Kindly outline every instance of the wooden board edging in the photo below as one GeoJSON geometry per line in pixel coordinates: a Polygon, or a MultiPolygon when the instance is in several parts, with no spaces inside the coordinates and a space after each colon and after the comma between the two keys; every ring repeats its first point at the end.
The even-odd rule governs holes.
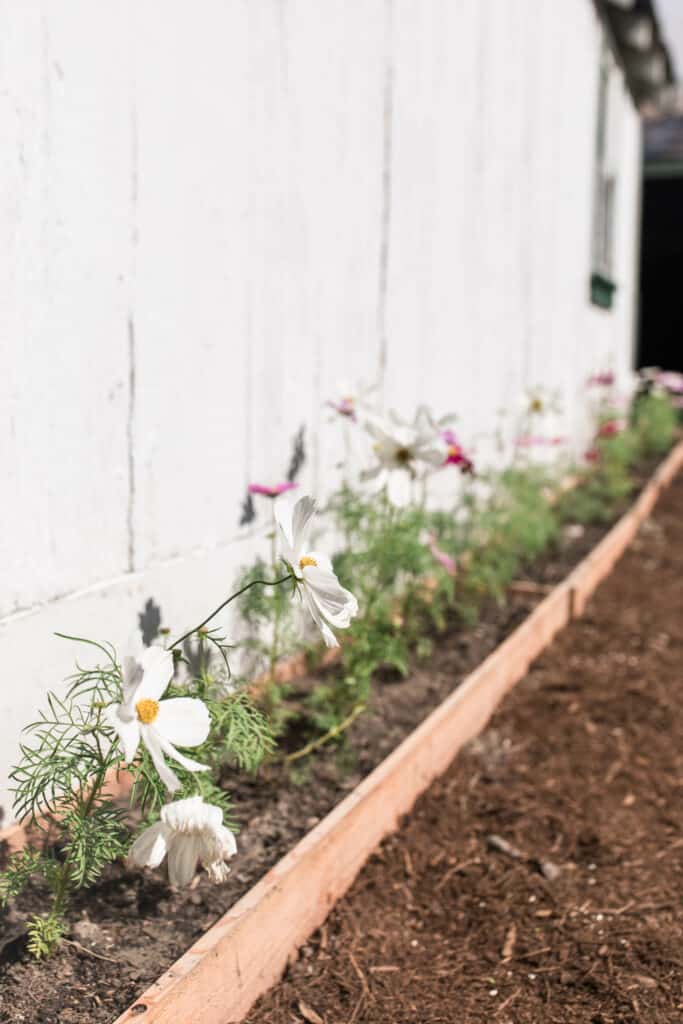
{"type": "Polygon", "coordinates": [[[437,776],[444,772],[463,745],[482,731],[506,692],[525,676],[531,663],[572,618],[581,614],[589,597],[612,568],[651,511],[659,495],[683,465],[683,442],[679,442],[655,473],[635,503],[587,557],[536,608],[518,628],[375,769],[118,1018],[113,1024],[177,1024],[182,1020],[198,1024],[235,1024],[243,1019],[255,1001],[278,980],[291,955],[325,919],[335,902],[345,893],[369,856],[437,776]]]}

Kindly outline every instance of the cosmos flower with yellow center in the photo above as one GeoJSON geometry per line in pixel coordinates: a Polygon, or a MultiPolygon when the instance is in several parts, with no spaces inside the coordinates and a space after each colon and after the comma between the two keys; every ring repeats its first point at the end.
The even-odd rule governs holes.
{"type": "Polygon", "coordinates": [[[304,496],[293,506],[285,501],[276,502],[275,513],[280,531],[282,552],[285,561],[291,566],[301,599],[321,632],[327,646],[339,646],[331,627],[346,629],[358,611],[357,599],[339,583],[328,556],[320,552],[308,550],[309,536],[316,507],[315,501],[310,496],[304,496]]]}
{"type": "Polygon", "coordinates": [[[154,646],[145,650],[138,661],[132,658],[125,658],[122,669],[123,699],[121,704],[109,706],[106,713],[108,721],[118,736],[126,762],[131,763],[142,740],[162,781],[169,791],[174,792],[180,788],[180,781],[164,759],[164,753],[189,771],[208,770],[208,766],[194,761],[177,750],[175,744],[185,747],[199,746],[208,736],[210,725],[208,709],[200,699],[185,697],[161,699],[173,675],[173,652],[154,646]]]}
{"type": "Polygon", "coordinates": [[[438,426],[432,419],[427,409],[420,406],[412,423],[403,422],[394,414],[390,414],[386,419],[368,418],[363,425],[373,441],[373,451],[376,460],[375,465],[361,473],[362,481],[374,481],[379,488],[386,487],[388,496],[392,504],[399,506],[407,506],[411,497],[410,483],[421,475],[440,468],[444,463],[444,452],[438,426]]]}

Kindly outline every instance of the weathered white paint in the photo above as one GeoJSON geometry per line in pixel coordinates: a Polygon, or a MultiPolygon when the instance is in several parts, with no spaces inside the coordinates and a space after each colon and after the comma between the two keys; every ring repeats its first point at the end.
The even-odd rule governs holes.
{"type": "Polygon", "coordinates": [[[4,360],[0,383],[2,495],[0,622],[1,705],[0,804],[7,804],[5,781],[20,731],[46,690],[71,670],[74,648],[50,636],[55,629],[130,644],[144,600],[153,594],[173,628],[185,629],[225,594],[235,570],[262,542],[237,526],[245,484],[282,478],[296,428],[307,425],[309,456],[302,483],[322,495],[338,482],[344,435],[323,404],[345,382],[375,382],[383,402],[408,413],[422,400],[440,413],[457,409],[462,434],[485,456],[499,410],[512,406],[523,388],[542,382],[563,394],[565,431],[580,448],[586,429],[584,384],[590,371],[611,365],[625,382],[631,361],[639,182],[639,120],[617,72],[615,79],[618,179],[616,306],[607,313],[588,303],[596,103],[601,31],[590,0],[249,0],[128,0],[106,8],[83,0],[0,0],[0,120],[4,157],[0,179],[0,323],[4,360]]]}

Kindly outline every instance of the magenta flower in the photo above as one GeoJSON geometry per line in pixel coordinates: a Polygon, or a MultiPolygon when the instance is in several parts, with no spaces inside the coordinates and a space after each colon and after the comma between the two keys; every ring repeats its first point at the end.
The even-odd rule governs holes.
{"type": "Polygon", "coordinates": [[[615,382],[615,374],[611,371],[605,371],[592,375],[588,380],[588,385],[609,388],[613,386],[615,382]]]}
{"type": "Polygon", "coordinates": [[[471,474],[475,471],[473,462],[465,453],[456,436],[452,430],[446,430],[441,432],[441,437],[447,446],[447,451],[444,465],[457,465],[463,474],[471,474]]]}
{"type": "Polygon", "coordinates": [[[622,430],[622,425],[617,419],[611,419],[604,422],[600,425],[597,434],[597,438],[606,439],[612,438],[618,434],[622,430]]]}
{"type": "Polygon", "coordinates": [[[587,463],[593,464],[599,462],[601,457],[598,448],[592,447],[584,453],[584,458],[587,463]]]}
{"type": "Polygon", "coordinates": [[[255,483],[249,484],[248,488],[249,494],[258,494],[273,499],[288,491],[298,487],[298,483],[294,481],[284,481],[273,486],[269,486],[255,483]]]}

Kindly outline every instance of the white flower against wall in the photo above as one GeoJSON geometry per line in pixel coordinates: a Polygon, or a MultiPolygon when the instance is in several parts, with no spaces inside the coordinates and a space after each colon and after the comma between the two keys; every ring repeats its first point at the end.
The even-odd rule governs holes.
{"type": "Polygon", "coordinates": [[[560,392],[538,385],[527,390],[522,399],[522,414],[528,417],[541,417],[553,414],[562,415],[562,404],[560,392]]]}
{"type": "Polygon", "coordinates": [[[376,465],[362,474],[362,480],[375,480],[379,486],[386,486],[389,499],[395,505],[404,506],[411,500],[410,483],[422,473],[442,467],[446,463],[447,449],[441,434],[444,421],[435,422],[425,407],[420,407],[412,423],[406,423],[393,414],[384,421],[369,418],[363,425],[374,441],[373,449],[377,460],[376,465]]]}
{"type": "Polygon", "coordinates": [[[129,863],[139,867],[157,868],[168,855],[168,871],[170,884],[179,887],[188,885],[196,873],[198,862],[204,867],[212,881],[219,883],[225,881],[230,871],[225,862],[236,854],[236,842],[233,833],[223,825],[223,815],[220,808],[204,803],[200,795],[163,805],[160,821],[146,829],[133,844],[129,853],[129,863]]]}
{"type": "Polygon", "coordinates": [[[322,634],[328,647],[338,646],[338,642],[330,627],[347,628],[358,611],[357,599],[339,583],[328,556],[309,549],[309,537],[316,506],[315,501],[307,495],[298,500],[294,506],[284,501],[276,501],[275,512],[281,535],[283,557],[293,571],[302,600],[322,634]]]}
{"type": "Polygon", "coordinates": [[[180,789],[180,781],[164,760],[164,753],[190,771],[208,770],[208,766],[192,760],[179,752],[175,746],[194,747],[204,742],[209,733],[210,721],[208,710],[200,699],[185,697],[160,700],[173,675],[173,657],[171,652],[154,646],[144,650],[139,662],[132,658],[125,658],[123,664],[123,703],[107,708],[107,719],[119,737],[125,760],[130,763],[135,756],[141,739],[149,752],[160,778],[171,793],[180,789]]]}
{"type": "Polygon", "coordinates": [[[332,408],[341,418],[356,422],[359,412],[370,411],[369,400],[378,388],[378,381],[368,385],[362,382],[355,386],[342,382],[335,397],[327,401],[326,405],[332,408]]]}

